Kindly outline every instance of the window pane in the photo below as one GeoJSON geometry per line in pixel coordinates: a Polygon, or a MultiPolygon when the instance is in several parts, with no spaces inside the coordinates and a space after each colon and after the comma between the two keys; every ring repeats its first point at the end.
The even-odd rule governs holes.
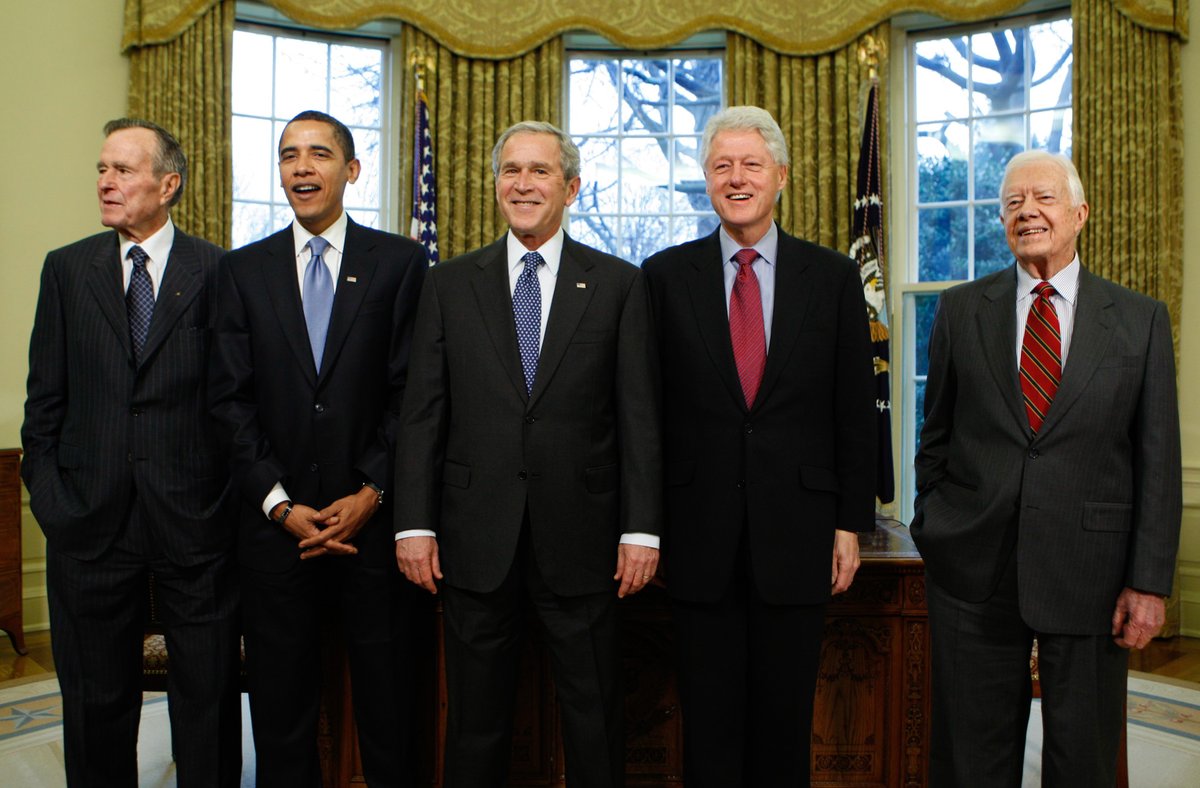
{"type": "Polygon", "coordinates": [[[671,86],[669,61],[659,60],[621,60],[623,74],[624,98],[622,113],[622,127],[627,132],[645,131],[651,133],[669,133],[668,96],[671,86]]]}
{"type": "Polygon", "coordinates": [[[675,98],[672,116],[672,130],[674,134],[701,133],[706,123],[722,106],[721,83],[721,62],[715,58],[674,60],[675,78],[675,98]]]}
{"type": "Polygon", "coordinates": [[[278,180],[275,158],[275,146],[272,137],[272,124],[270,120],[234,116],[232,120],[233,168],[233,198],[266,202],[270,200],[273,183],[278,180]]]}
{"type": "Polygon", "coordinates": [[[330,46],[331,73],[330,78],[330,113],[349,126],[379,126],[381,122],[382,50],[355,46],[330,46]]]}
{"type": "Polygon", "coordinates": [[[1024,149],[1024,119],[1022,115],[978,120],[975,124],[974,159],[975,199],[994,199],[998,196],[1005,166],[1012,156],[1024,149]]]}
{"type": "Polygon", "coordinates": [[[241,203],[235,202],[233,206],[232,219],[232,241],[234,248],[239,247],[270,234],[274,228],[272,224],[271,207],[265,204],[241,203]]]}
{"type": "Polygon", "coordinates": [[[617,236],[616,219],[612,217],[602,217],[572,214],[569,223],[569,233],[575,240],[614,255],[620,255],[617,236]]]}
{"type": "Polygon", "coordinates": [[[306,109],[323,108],[326,104],[326,91],[328,46],[322,42],[280,37],[276,39],[276,90],[275,113],[276,117],[287,119],[306,109]]]}
{"type": "Polygon", "coordinates": [[[967,222],[967,207],[921,209],[918,213],[919,257],[919,280],[926,281],[962,280],[967,278],[968,245],[967,222]]]}
{"type": "Polygon", "coordinates": [[[1031,26],[1029,30],[1029,39],[1034,58],[1030,96],[1030,109],[1040,109],[1050,107],[1070,106],[1072,102],[1072,84],[1071,75],[1073,66],[1072,45],[1072,28],[1070,20],[1058,20],[1051,23],[1031,26]]]}
{"type": "Polygon", "coordinates": [[[968,200],[968,127],[965,123],[953,122],[941,124],[924,124],[918,128],[917,146],[918,164],[918,199],[920,203],[968,200]]]}
{"type": "Polygon", "coordinates": [[[703,170],[697,159],[698,155],[699,138],[691,137],[684,137],[673,140],[675,153],[674,178],[675,187],[672,202],[674,209],[681,211],[708,211],[712,207],[706,191],[703,170]]]}
{"type": "Polygon", "coordinates": [[[939,293],[919,294],[913,296],[911,300],[915,318],[914,322],[915,374],[922,377],[928,374],[928,347],[937,305],[939,298],[939,293]]]}
{"type": "Polygon", "coordinates": [[[1013,259],[1005,237],[1003,226],[999,217],[999,204],[975,205],[974,245],[975,279],[1002,269],[1011,264],[1013,259]]]}
{"type": "Polygon", "coordinates": [[[1030,115],[1031,140],[1031,147],[1070,156],[1072,151],[1072,109],[1037,112],[1030,115]]]}
{"type": "Polygon", "coordinates": [[[380,205],[380,132],[370,129],[355,128],[351,130],[355,142],[356,154],[361,163],[360,175],[355,183],[348,185],[345,194],[345,205],[358,207],[375,206],[380,205]]]}
{"type": "Polygon", "coordinates": [[[233,72],[238,76],[231,82],[232,112],[265,116],[271,113],[272,106],[273,40],[271,36],[238,30],[234,34],[233,72]]]}
{"type": "Polygon", "coordinates": [[[719,221],[715,214],[711,215],[675,217],[670,244],[677,244],[707,236],[716,230],[719,221]]]}
{"type": "Polygon", "coordinates": [[[618,159],[618,140],[614,138],[587,138],[582,140],[577,140],[581,155],[582,180],[580,193],[577,199],[577,210],[601,212],[616,212],[619,198],[618,181],[620,170],[618,159]]]}
{"type": "Polygon", "coordinates": [[[348,215],[358,223],[371,228],[379,229],[379,212],[377,211],[347,209],[348,215]]]}
{"type": "Polygon", "coordinates": [[[915,456],[916,449],[919,449],[921,432],[923,428],[924,416],[924,406],[926,387],[926,381],[923,377],[914,381],[914,422],[915,422],[913,451],[915,456]]]}
{"type": "Polygon", "coordinates": [[[950,118],[963,118],[968,115],[967,86],[968,72],[968,46],[966,37],[955,37],[918,42],[914,48],[917,67],[915,93],[922,98],[918,104],[916,117],[917,121],[943,120],[950,118]]]}
{"type": "Polygon", "coordinates": [[[972,98],[974,114],[989,114],[1013,111],[1020,112],[1026,109],[1025,53],[1028,51],[1025,28],[1017,28],[977,34],[971,37],[972,57],[972,79],[974,87],[972,98]]]}
{"type": "Polygon", "coordinates": [[[618,60],[573,59],[570,64],[569,91],[569,131],[573,134],[582,134],[615,131],[619,107],[616,86],[618,60]]]}
{"type": "Polygon", "coordinates": [[[622,157],[621,211],[628,213],[668,213],[670,196],[669,192],[670,168],[662,147],[670,144],[667,138],[627,138],[621,143],[622,157]]]}
{"type": "Polygon", "coordinates": [[[669,246],[669,219],[661,216],[636,216],[622,218],[622,243],[621,252],[617,254],[624,259],[638,263],[656,252],[669,246]]]}

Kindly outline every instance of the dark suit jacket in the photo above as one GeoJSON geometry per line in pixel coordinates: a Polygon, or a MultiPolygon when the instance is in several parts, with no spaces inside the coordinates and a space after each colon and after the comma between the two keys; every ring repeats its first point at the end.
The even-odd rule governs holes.
{"type": "Polygon", "coordinates": [[[930,362],[925,394],[925,420],[916,462],[918,493],[912,531],[932,578],[950,594],[974,603],[990,597],[1016,544],[1022,617],[1035,630],[1064,634],[1109,633],[1115,602],[1123,586],[1161,594],[1170,592],[1181,517],[1180,439],[1171,330],[1165,305],[1081,270],[1072,336],[1061,383],[1038,435],[1032,441],[1019,385],[1016,355],[1016,276],[1015,266],[943,293],[930,340],[930,362]]]}
{"type": "Polygon", "coordinates": [[[118,233],[109,230],[50,253],[45,262],[31,342],[25,420],[21,430],[25,454],[21,472],[30,492],[30,507],[53,549],[80,560],[95,559],[109,547],[127,518],[134,493],[167,557],[179,566],[207,561],[229,547],[232,531],[223,503],[229,477],[226,460],[215,437],[206,404],[206,374],[214,308],[217,261],[222,249],[176,230],[140,365],[134,364],[123,286],[118,233]]]}
{"type": "Polygon", "coordinates": [[[445,582],[470,591],[487,592],[499,586],[513,562],[526,508],[533,551],[547,585],[561,596],[611,591],[618,540],[622,532],[660,533],[661,498],[658,371],[644,280],[637,267],[566,238],[532,395],[526,394],[516,337],[504,239],[431,269],[420,303],[397,468],[397,530],[424,528],[436,530],[445,582]]]}
{"type": "MultiPolygon", "coordinates": [[[[239,559],[247,565],[266,571],[283,571],[299,559],[295,538],[263,515],[261,504],[275,483],[281,481],[293,500],[319,509],[358,490],[368,480],[386,489],[392,476],[392,448],[404,388],[415,305],[427,267],[423,247],[408,239],[361,226],[349,221],[321,370],[315,370],[303,313],[291,227],[225,255],[220,264],[221,307],[218,319],[212,389],[213,412],[232,441],[233,471],[241,489],[239,559]]],[[[387,503],[356,536],[357,560],[381,566],[395,561],[387,503]]]]}
{"type": "Polygon", "coordinates": [[[753,408],[747,411],[736,368],[730,338],[719,235],[717,230],[710,236],[662,251],[645,261],[663,359],[667,533],[667,586],[673,597],[693,601],[716,601],[732,579],[744,530],[757,588],[766,602],[813,605],[829,599],[834,530],[868,531],[874,528],[875,394],[869,332],[860,278],[854,264],[843,255],[780,232],[772,329],[763,380],[753,408]]]}

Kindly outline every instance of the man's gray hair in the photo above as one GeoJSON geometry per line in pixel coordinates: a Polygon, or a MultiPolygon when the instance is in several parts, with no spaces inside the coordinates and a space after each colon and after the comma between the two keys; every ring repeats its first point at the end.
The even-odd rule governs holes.
{"type": "Polygon", "coordinates": [[[581,175],[581,159],[579,149],[569,135],[551,123],[539,121],[526,120],[514,124],[505,130],[500,136],[492,150],[492,162],[493,176],[498,178],[500,169],[500,158],[505,144],[512,136],[522,133],[550,134],[558,140],[560,147],[561,168],[564,175],[564,180],[568,182],[581,175]]]}
{"type": "Polygon", "coordinates": [[[1083,185],[1077,170],[1071,159],[1061,154],[1053,153],[1039,149],[1033,149],[1020,152],[1013,156],[1007,163],[1000,189],[1001,209],[1002,214],[1004,209],[1004,197],[1011,174],[1016,170],[1027,165],[1043,163],[1058,167],[1066,179],[1068,187],[1068,196],[1075,207],[1083,204],[1086,199],[1083,185]]]}
{"type": "Polygon", "coordinates": [[[786,166],[790,163],[786,141],[780,127],[774,118],[764,109],[753,106],[731,106],[722,110],[712,117],[706,124],[700,144],[700,160],[702,167],[706,169],[713,139],[719,133],[729,131],[757,131],[763,139],[769,153],[777,165],[786,166]]]}
{"type": "Polygon", "coordinates": [[[141,128],[149,130],[156,135],[158,146],[153,163],[153,174],[160,178],[169,173],[177,173],[180,177],[180,183],[170,199],[167,207],[172,207],[178,203],[181,198],[188,179],[188,170],[186,157],[177,139],[162,126],[147,120],[136,118],[117,118],[105,124],[103,131],[106,138],[118,130],[141,128]]]}

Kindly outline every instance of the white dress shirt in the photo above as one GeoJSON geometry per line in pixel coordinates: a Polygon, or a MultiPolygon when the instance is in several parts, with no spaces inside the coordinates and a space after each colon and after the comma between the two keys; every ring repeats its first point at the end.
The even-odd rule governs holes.
{"type": "MultiPolygon", "coordinates": [[[[1072,262],[1049,280],[1056,293],[1050,297],[1058,318],[1061,343],[1060,355],[1063,369],[1065,370],[1076,308],[1080,270],[1080,261],[1077,253],[1072,262]]],[[[1015,358],[1019,369],[1023,342],[1028,314],[1034,298],[1034,289],[1042,280],[1034,277],[1018,263],[1017,268],[1016,333],[1015,358]]]]}
{"type": "Polygon", "coordinates": [[[123,292],[128,292],[133,265],[128,256],[130,250],[135,246],[139,246],[147,255],[146,269],[151,281],[153,296],[157,302],[160,287],[169,259],[169,255],[173,244],[175,229],[169,216],[165,224],[142,242],[138,243],[120,236],[119,252],[123,271],[123,292]]]}

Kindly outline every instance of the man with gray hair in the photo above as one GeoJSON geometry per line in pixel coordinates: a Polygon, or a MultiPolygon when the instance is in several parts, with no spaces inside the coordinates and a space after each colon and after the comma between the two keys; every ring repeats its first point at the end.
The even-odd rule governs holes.
{"type": "Polygon", "coordinates": [[[624,753],[615,599],[640,591],[656,572],[661,516],[658,368],[644,278],[635,266],[569,239],[562,229],[563,212],[580,191],[579,151],[569,137],[551,124],[525,121],[503,132],[493,151],[496,197],[510,230],[495,243],[430,269],[418,309],[396,461],[396,553],[400,568],[412,582],[443,597],[448,708],[445,785],[453,788],[507,785],[524,611],[530,602],[545,630],[562,714],[567,786],[610,788],[623,784],[624,753]]]}
{"type": "Polygon", "coordinates": [[[1021,786],[1031,692],[1029,653],[1036,635],[1042,695],[1043,785],[1114,786],[1126,695],[1127,648],[1143,648],[1164,624],[1164,598],[1171,590],[1181,517],[1180,434],[1170,322],[1166,305],[1105,280],[1083,268],[1075,244],[1090,212],[1071,160],[1040,150],[1014,156],[1006,168],[1000,194],[1001,218],[1016,264],[999,272],[947,290],[941,297],[930,340],[924,423],[916,461],[917,491],[912,533],[925,561],[932,637],[933,727],[930,776],[932,786],[1021,786]]]}
{"type": "Polygon", "coordinates": [[[216,315],[216,273],[220,248],[178,230],[169,216],[187,181],[187,162],[177,140],[164,128],[145,120],[124,118],[108,122],[97,165],[97,190],[101,223],[111,229],[49,253],[45,263],[30,346],[22,474],[30,493],[30,508],[46,536],[46,575],[54,659],[62,694],[65,768],[69,786],[134,786],[138,783],[137,743],[142,701],[142,647],[151,572],[169,651],[168,692],[173,750],[180,787],[239,785],[241,746],[237,677],[236,593],[232,559],[234,524],[226,508],[230,474],[206,401],[210,338],[216,315]]]}
{"type": "Polygon", "coordinates": [[[687,788],[790,788],[809,785],[812,710],[826,602],[850,586],[859,563],[857,533],[874,529],[875,398],[866,307],[856,265],[842,254],[787,235],[773,220],[773,209],[787,181],[788,150],[780,127],[765,109],[730,106],[709,120],[700,143],[707,190],[721,226],[708,236],[660,252],[643,263],[653,302],[663,365],[667,542],[665,550],[667,590],[672,598],[684,726],[684,777],[687,788]]]}

